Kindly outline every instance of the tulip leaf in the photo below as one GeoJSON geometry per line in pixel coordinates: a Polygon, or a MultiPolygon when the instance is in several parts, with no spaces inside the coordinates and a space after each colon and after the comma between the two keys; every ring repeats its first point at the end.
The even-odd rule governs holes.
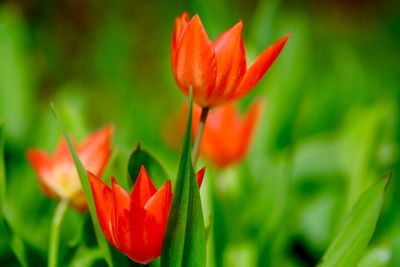
{"type": "Polygon", "coordinates": [[[6,186],[5,167],[3,149],[4,151],[4,134],[3,130],[4,124],[0,119],[0,230],[3,237],[5,237],[10,247],[17,259],[21,266],[25,267],[29,265],[26,256],[26,252],[25,245],[23,241],[17,233],[13,233],[12,229],[7,220],[5,212],[6,198],[5,200],[6,194],[6,186]]]}
{"type": "Polygon", "coordinates": [[[134,184],[138,176],[140,169],[142,165],[145,167],[156,187],[161,187],[169,176],[165,170],[157,160],[147,151],[143,149],[139,143],[132,153],[129,158],[128,165],[128,179],[131,186],[134,184]]]}
{"type": "Polygon", "coordinates": [[[200,194],[191,160],[191,140],[190,140],[192,116],[192,94],[190,91],[189,98],[189,112],[185,138],[178,174],[174,190],[172,205],[167,224],[166,233],[164,239],[161,258],[161,267],[178,267],[182,266],[201,267],[205,266],[206,262],[206,241],[200,194]]]}
{"type": "Polygon", "coordinates": [[[53,104],[51,104],[52,111],[66,141],[74,162],[77,171],[81,182],[85,197],[88,204],[89,210],[92,220],[97,240],[102,251],[105,259],[109,266],[114,267],[113,261],[111,255],[109,246],[103,234],[97,217],[96,210],[88,177],[85,169],[80,160],[70,137],[64,127],[61,121],[53,104]]]}
{"type": "Polygon", "coordinates": [[[348,215],[344,224],[324,255],[321,263],[317,266],[321,267],[340,266],[356,266],[360,260],[373,234],[380,212],[383,200],[383,193],[390,180],[390,176],[386,179],[382,179],[367,189],[360,197],[348,215]]]}
{"type": "Polygon", "coordinates": [[[5,191],[6,187],[5,174],[4,153],[3,155],[3,123],[4,122],[0,121],[0,223],[3,222],[3,218],[5,202],[5,191]]]}

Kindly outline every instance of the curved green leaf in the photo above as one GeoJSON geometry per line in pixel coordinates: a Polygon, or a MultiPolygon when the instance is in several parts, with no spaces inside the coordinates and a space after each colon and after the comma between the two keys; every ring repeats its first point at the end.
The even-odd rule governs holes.
{"type": "Polygon", "coordinates": [[[318,266],[321,267],[339,266],[348,267],[357,266],[373,234],[380,212],[383,200],[383,192],[391,177],[380,180],[365,191],[361,196],[349,214],[342,228],[324,255],[322,261],[318,266]]]}
{"type": "Polygon", "coordinates": [[[178,174],[174,191],[174,195],[162,249],[161,262],[161,267],[178,267],[182,266],[201,267],[205,266],[206,262],[206,241],[204,224],[199,189],[196,181],[191,159],[191,145],[190,138],[192,106],[192,94],[190,91],[189,98],[189,112],[185,138],[178,174]]]}
{"type": "Polygon", "coordinates": [[[103,251],[103,255],[109,266],[114,266],[113,261],[111,255],[109,246],[102,232],[96,213],[96,211],[91,189],[87,175],[86,171],[83,166],[81,162],[70,138],[63,126],[60,120],[55,108],[53,104],[51,106],[55,118],[59,126],[66,141],[71,154],[81,182],[85,197],[87,201],[90,213],[94,227],[97,240],[102,251],[103,251]]]}
{"type": "Polygon", "coordinates": [[[128,166],[128,179],[131,186],[134,184],[138,176],[140,169],[142,165],[145,167],[156,187],[161,187],[165,182],[169,176],[165,170],[161,165],[150,153],[141,148],[140,142],[129,157],[128,166]]]}

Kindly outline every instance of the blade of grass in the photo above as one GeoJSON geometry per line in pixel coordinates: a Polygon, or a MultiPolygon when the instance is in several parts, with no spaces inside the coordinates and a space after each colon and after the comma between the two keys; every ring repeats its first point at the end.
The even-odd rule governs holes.
{"type": "Polygon", "coordinates": [[[323,257],[322,261],[317,267],[352,266],[356,266],[360,260],[373,234],[380,212],[383,201],[383,193],[390,180],[390,175],[385,179],[380,180],[365,191],[358,200],[349,214],[343,226],[331,244],[323,257]]]}
{"type": "Polygon", "coordinates": [[[114,267],[113,261],[111,255],[109,246],[101,230],[99,222],[97,217],[96,212],[95,206],[89,182],[86,171],[83,166],[81,162],[70,138],[62,124],[61,120],[60,120],[56,110],[53,103],[51,103],[51,107],[53,114],[66,141],[71,154],[80,179],[86,200],[88,204],[89,210],[92,220],[97,240],[100,247],[103,252],[104,257],[109,266],[114,267]]]}
{"type": "Polygon", "coordinates": [[[189,97],[189,112],[186,132],[177,180],[175,185],[172,205],[168,220],[167,227],[162,249],[161,262],[161,267],[179,267],[183,266],[200,267],[204,267],[206,263],[206,239],[199,188],[195,176],[191,158],[191,142],[190,142],[192,115],[192,93],[190,90],[189,97]]]}

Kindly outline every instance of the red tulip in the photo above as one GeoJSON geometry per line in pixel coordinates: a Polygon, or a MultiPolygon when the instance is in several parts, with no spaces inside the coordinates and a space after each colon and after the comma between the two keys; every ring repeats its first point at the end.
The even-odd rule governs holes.
{"type": "MultiPolygon", "coordinates": [[[[134,261],[142,264],[146,264],[152,261],[161,255],[162,244],[172,200],[171,184],[169,180],[158,190],[154,186],[145,168],[142,166],[134,186],[130,194],[129,194],[117,184],[114,177],[112,177],[112,188],[109,187],[92,173],[88,172],[97,214],[103,232],[109,242],[115,247],[134,261]]],[[[204,174],[204,168],[196,174],[199,186],[201,185],[204,174]]]]}
{"type": "Polygon", "coordinates": [[[172,50],[171,54],[172,68],[175,79],[180,89],[187,95],[191,84],[193,91],[194,101],[202,107],[213,107],[231,101],[236,100],[244,96],[254,88],[279,55],[285,44],[289,36],[287,35],[266,49],[247,67],[246,64],[246,54],[242,37],[242,33],[243,23],[240,21],[235,25],[223,33],[212,43],[207,34],[198,15],[195,15],[190,21],[187,13],[183,13],[180,17],[176,19],[175,28],[172,39],[172,50]]]}
{"type": "MultiPolygon", "coordinates": [[[[87,204],[78,174],[64,138],[60,142],[53,156],[44,151],[36,149],[28,150],[27,157],[34,169],[38,177],[41,187],[45,194],[52,198],[59,199],[66,199],[73,207],[82,212],[87,210],[87,204]]],[[[75,145],[79,157],[85,169],[89,170],[98,176],[101,176],[111,153],[111,143],[112,127],[109,126],[99,131],[87,138],[87,140],[80,145],[75,145]]]]}
{"type": "MultiPolygon", "coordinates": [[[[255,101],[250,107],[243,119],[240,115],[237,108],[234,104],[229,104],[210,110],[204,130],[202,142],[200,148],[200,154],[220,168],[236,163],[243,159],[246,154],[251,142],[252,136],[263,109],[264,104],[263,101],[255,101]]],[[[193,136],[197,131],[200,118],[201,108],[196,105],[193,110],[193,123],[192,130],[193,136]]]]}

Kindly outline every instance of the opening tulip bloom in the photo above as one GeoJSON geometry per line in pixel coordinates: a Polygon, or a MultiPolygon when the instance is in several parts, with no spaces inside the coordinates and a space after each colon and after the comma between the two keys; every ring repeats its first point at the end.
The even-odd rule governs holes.
{"type": "MultiPolygon", "coordinates": [[[[247,152],[250,145],[253,133],[263,110],[264,102],[259,100],[251,105],[244,117],[240,116],[237,106],[233,104],[229,104],[216,108],[210,112],[204,129],[203,138],[200,148],[200,154],[210,161],[218,167],[223,168],[227,166],[238,162],[243,159],[247,152]]],[[[199,123],[201,108],[196,105],[193,110],[193,119],[192,134],[194,135],[197,131],[199,123]]]]}
{"type": "MultiPolygon", "coordinates": [[[[114,177],[112,177],[112,187],[110,188],[93,174],[88,172],[97,214],[101,228],[108,241],[115,247],[134,261],[142,264],[146,264],[152,261],[161,255],[161,250],[172,200],[171,183],[169,179],[161,188],[157,190],[150,178],[145,168],[142,165],[137,179],[130,194],[117,184],[114,177]]],[[[204,167],[196,175],[200,187],[204,176],[204,167]]]]}
{"type": "Polygon", "coordinates": [[[198,15],[195,15],[190,21],[187,13],[183,13],[180,17],[176,19],[175,28],[172,39],[172,50],[171,57],[173,74],[180,89],[187,95],[191,85],[193,89],[194,102],[205,108],[216,106],[231,101],[236,100],[244,96],[254,88],[279,55],[285,44],[289,36],[287,35],[266,49],[247,67],[246,64],[246,53],[242,36],[243,23],[240,21],[235,25],[223,33],[213,42],[210,41],[198,15]]]}
{"type": "MultiPolygon", "coordinates": [[[[79,211],[83,212],[87,210],[87,204],[78,174],[64,138],[62,138],[53,156],[44,151],[36,149],[28,150],[27,157],[34,169],[38,177],[41,187],[45,194],[51,198],[68,200],[69,204],[79,211]]],[[[111,145],[112,127],[109,126],[97,132],[90,136],[80,145],[75,145],[79,157],[85,169],[89,170],[98,176],[101,176],[111,154],[111,145]]]]}

